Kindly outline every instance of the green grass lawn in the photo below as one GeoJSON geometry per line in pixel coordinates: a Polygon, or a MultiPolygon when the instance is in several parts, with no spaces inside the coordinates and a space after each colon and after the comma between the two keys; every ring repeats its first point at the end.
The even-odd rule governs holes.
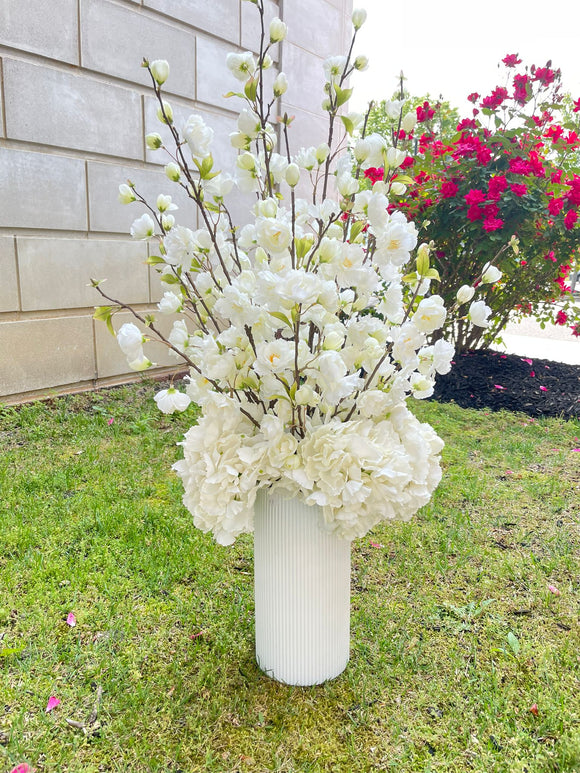
{"type": "Polygon", "coordinates": [[[580,770],[580,695],[577,615],[580,479],[580,428],[578,421],[531,420],[520,414],[494,414],[432,403],[416,403],[418,417],[431,422],[445,440],[443,481],[433,500],[411,523],[380,527],[353,546],[351,662],[341,677],[318,688],[294,688],[275,683],[260,673],[253,659],[252,538],[225,549],[193,528],[190,515],[182,508],[180,483],[170,468],[181,452],[176,444],[196,413],[165,417],[154,406],[151,386],[140,385],[0,410],[0,773],[24,761],[44,773],[244,771],[318,772],[413,771],[537,773],[580,770]],[[50,695],[61,701],[49,714],[45,711],[50,695]],[[71,611],[77,626],[66,625],[71,611]]]}

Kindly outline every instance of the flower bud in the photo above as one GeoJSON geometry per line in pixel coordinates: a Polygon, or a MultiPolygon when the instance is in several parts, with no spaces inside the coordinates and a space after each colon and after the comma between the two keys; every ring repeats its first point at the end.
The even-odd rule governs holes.
{"type": "Polygon", "coordinates": [[[173,162],[169,162],[165,167],[165,173],[168,178],[169,179],[175,182],[179,181],[181,175],[179,166],[173,162]]]}
{"type": "MultiPolygon", "coordinates": [[[[390,189],[393,194],[398,195],[404,195],[408,187],[404,184],[396,181],[391,184],[390,189]]],[[[374,185],[373,188],[374,191],[374,185]]]]}
{"type": "Polygon", "coordinates": [[[367,55],[358,55],[355,59],[353,63],[355,70],[359,71],[363,71],[368,69],[369,61],[367,55]]]}
{"type": "Polygon", "coordinates": [[[158,149],[163,145],[163,141],[161,135],[157,133],[151,133],[147,134],[145,138],[148,149],[154,150],[158,149]]]}
{"type": "Polygon", "coordinates": [[[363,163],[368,157],[370,153],[370,145],[368,140],[364,138],[357,140],[353,150],[355,158],[358,163],[363,163]]]}
{"type": "Polygon", "coordinates": [[[123,204],[127,204],[137,200],[132,188],[126,184],[121,184],[119,187],[119,201],[123,204]]]}
{"type": "Polygon", "coordinates": [[[297,164],[291,162],[286,169],[285,174],[285,178],[288,185],[294,188],[298,183],[300,179],[300,170],[297,164]]]}
{"type": "Polygon", "coordinates": [[[169,75],[169,63],[165,60],[156,60],[151,62],[149,68],[153,77],[158,84],[158,85],[162,85],[167,79],[169,75]]]}
{"type": "Polygon", "coordinates": [[[163,101],[162,106],[158,108],[157,113],[157,117],[160,122],[166,124],[173,124],[173,112],[171,106],[167,101],[163,101]]]}
{"type": "Polygon", "coordinates": [[[263,70],[271,68],[273,64],[273,60],[271,56],[267,53],[265,53],[263,57],[261,68],[263,70]]]}
{"type": "Polygon", "coordinates": [[[489,283],[490,284],[497,282],[502,276],[502,272],[496,267],[492,265],[489,261],[484,268],[482,274],[481,282],[485,284],[489,283]]]}
{"type": "Polygon", "coordinates": [[[177,209],[176,205],[172,203],[171,196],[162,194],[159,194],[156,201],[156,205],[159,212],[163,213],[164,212],[171,211],[177,209]]]}
{"type": "Polygon", "coordinates": [[[323,143],[317,147],[315,152],[316,158],[319,165],[323,164],[326,160],[330,152],[330,149],[327,143],[323,143]]]}
{"type": "Polygon", "coordinates": [[[475,290],[472,286],[466,285],[462,285],[457,292],[456,296],[458,304],[463,304],[468,302],[474,297],[475,290]]]}
{"type": "Polygon", "coordinates": [[[362,8],[358,8],[353,10],[352,15],[352,21],[354,29],[356,30],[360,29],[365,22],[367,17],[367,13],[366,9],[362,8]]]}
{"type": "Polygon", "coordinates": [[[417,118],[416,113],[413,109],[403,117],[402,121],[401,126],[404,131],[408,133],[414,130],[417,122],[417,118]]]}
{"type": "Polygon", "coordinates": [[[162,227],[166,232],[170,230],[174,226],[175,222],[174,216],[166,214],[163,214],[161,218],[162,227]]]}
{"type": "Polygon", "coordinates": [[[288,87],[288,83],[286,75],[282,72],[280,72],[274,81],[273,86],[273,92],[275,97],[279,97],[283,95],[286,91],[288,87]]]}
{"type": "Polygon", "coordinates": [[[270,42],[274,43],[282,41],[286,37],[287,31],[287,25],[277,17],[270,22],[269,30],[270,38],[270,42]]]}
{"type": "Polygon", "coordinates": [[[387,151],[386,156],[388,165],[393,168],[400,166],[406,157],[406,153],[394,147],[390,147],[387,151]]]}

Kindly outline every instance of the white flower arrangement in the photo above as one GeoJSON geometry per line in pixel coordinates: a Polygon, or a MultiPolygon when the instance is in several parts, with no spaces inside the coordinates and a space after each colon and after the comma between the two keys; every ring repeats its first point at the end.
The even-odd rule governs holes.
{"type": "MultiPolygon", "coordinates": [[[[158,305],[159,313],[179,315],[167,337],[160,332],[153,314],[145,318],[93,285],[112,305],[99,307],[95,316],[109,323],[114,312],[128,308],[147,329],[147,338],[134,323],[122,325],[116,337],[132,368],[140,370],[152,365],[142,347],[151,340],[161,341],[190,367],[187,395],[172,387],[155,397],[160,409],[167,413],[183,410],[194,400],[203,415],[184,437],[183,458],[174,467],[185,485],[184,503],[191,512],[196,526],[226,545],[253,528],[253,507],[258,489],[270,487],[322,507],[326,527],[345,540],[360,537],[381,520],[407,520],[429,500],[441,477],[439,457],[443,444],[431,427],[416,420],[405,404],[408,397],[424,398],[432,395],[435,375],[450,370],[454,347],[437,336],[449,312],[431,286],[439,277],[429,265],[430,244],[418,248],[414,267],[408,267],[419,239],[415,227],[389,205],[389,192],[406,181],[398,168],[405,157],[378,134],[364,138],[363,116],[339,114],[353,91],[344,84],[363,61],[348,55],[327,58],[324,106],[329,115],[328,142],[291,153],[288,139],[291,117],[279,117],[280,138],[272,125],[272,111],[287,86],[286,76],[279,72],[268,94],[262,75],[272,64],[269,47],[285,38],[286,25],[277,18],[265,24],[263,0],[249,0],[257,6],[263,31],[258,57],[248,52],[228,54],[227,64],[234,78],[243,83],[242,110],[231,143],[239,150],[235,178],[215,169],[211,151],[213,132],[198,114],[190,116],[179,132],[160,88],[170,76],[167,61],[146,62],[159,105],[158,118],[171,129],[175,148],[165,148],[159,134],[147,135],[147,145],[167,152],[166,175],[196,203],[203,226],[194,230],[175,223],[170,196],[158,196],[156,206],[149,206],[130,181],[120,186],[120,201],[144,203],[148,209],[130,228],[133,238],[158,241],[159,255],[149,259],[170,288],[158,305]],[[240,191],[256,193],[251,222],[236,230],[227,202],[235,182],[240,191]],[[381,164],[389,171],[371,191],[360,189],[360,168],[381,164]],[[358,168],[344,147],[350,138],[358,168]],[[310,181],[312,192],[308,198],[299,195],[310,181]]],[[[470,305],[469,318],[476,324],[487,324],[487,306],[479,300],[470,305]]],[[[367,14],[362,10],[353,11],[353,42],[367,14]]],[[[453,312],[473,297],[473,288],[463,287],[453,312]]]]}

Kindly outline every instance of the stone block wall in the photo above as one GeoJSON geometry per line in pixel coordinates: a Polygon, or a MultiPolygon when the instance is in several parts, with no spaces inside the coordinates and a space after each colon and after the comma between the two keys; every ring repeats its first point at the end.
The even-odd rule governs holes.
{"type": "MultiPolygon", "coordinates": [[[[2,0],[0,7],[0,402],[11,403],[49,394],[126,381],[135,377],[104,325],[91,319],[100,296],[89,286],[90,278],[107,278],[106,290],[145,312],[153,307],[162,292],[155,274],[146,266],[147,244],[131,241],[127,230],[142,211],[137,205],[122,206],[117,199],[118,185],[130,178],[145,196],[169,192],[180,205],[178,190],[164,178],[162,155],[146,149],[144,134],[160,130],[147,72],[139,66],[143,57],[169,60],[172,74],[165,88],[178,122],[194,110],[215,130],[214,153],[218,165],[230,164],[235,156],[227,135],[235,129],[236,105],[222,96],[234,85],[224,62],[228,51],[256,49],[256,7],[242,0],[2,0]]],[[[293,128],[293,148],[324,142],[326,123],[320,109],[322,98],[322,59],[344,51],[350,32],[351,0],[267,0],[267,19],[277,15],[289,24],[289,36],[277,52],[277,67],[285,71],[291,84],[281,109],[297,116],[293,128]]],[[[161,369],[176,366],[162,349],[155,358],[161,369]]],[[[242,217],[249,201],[240,199],[232,209],[242,217]]],[[[127,320],[121,314],[115,325],[127,320]]],[[[188,224],[195,226],[193,212],[188,224]]]]}

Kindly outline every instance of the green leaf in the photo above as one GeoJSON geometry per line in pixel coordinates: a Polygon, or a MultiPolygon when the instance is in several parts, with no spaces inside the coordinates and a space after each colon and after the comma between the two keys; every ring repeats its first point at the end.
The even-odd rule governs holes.
{"type": "Polygon", "coordinates": [[[350,242],[354,242],[362,232],[364,226],[361,221],[356,221],[352,223],[350,230],[350,242]]]}
{"type": "Polygon", "coordinates": [[[244,87],[244,93],[249,101],[254,102],[256,98],[258,85],[258,79],[255,77],[251,77],[246,83],[244,87]]]}
{"type": "Polygon", "coordinates": [[[93,318],[105,322],[110,333],[115,337],[115,332],[112,323],[112,317],[115,312],[119,310],[119,306],[101,306],[96,308],[93,318]]]}
{"type": "Polygon", "coordinates": [[[230,91],[223,95],[224,98],[229,98],[235,96],[239,97],[243,99],[244,98],[244,94],[243,93],[230,91]]]}
{"type": "Polygon", "coordinates": [[[336,96],[336,106],[339,107],[347,102],[352,94],[353,89],[341,89],[338,85],[334,84],[334,89],[336,96]]]}
{"type": "Polygon", "coordinates": [[[352,120],[346,116],[340,116],[346,131],[350,136],[352,136],[355,128],[352,120]]]}
{"type": "Polygon", "coordinates": [[[433,279],[437,281],[441,281],[439,273],[436,268],[429,268],[429,270],[424,275],[426,278],[433,279]]]}
{"type": "Polygon", "coordinates": [[[177,284],[179,283],[179,279],[173,275],[171,274],[165,274],[160,277],[161,281],[167,284],[177,284]]]}
{"type": "Polygon", "coordinates": [[[200,175],[202,179],[212,179],[208,177],[213,167],[213,158],[210,153],[210,155],[204,158],[200,166],[198,167],[200,171],[200,175]]]}
{"type": "Polygon", "coordinates": [[[509,632],[507,636],[507,640],[510,647],[514,655],[518,655],[520,648],[520,644],[518,639],[513,632],[509,632]]]}
{"type": "Polygon", "coordinates": [[[402,281],[405,283],[411,284],[415,282],[417,280],[418,276],[416,272],[413,272],[404,276],[403,275],[402,281]]]}
{"type": "Polygon", "coordinates": [[[275,318],[281,321],[290,327],[292,327],[292,323],[291,322],[282,312],[278,312],[270,311],[269,314],[275,318]]]}
{"type": "Polygon", "coordinates": [[[418,276],[425,277],[430,268],[429,253],[427,249],[419,249],[416,262],[418,276]]]}
{"type": "Polygon", "coordinates": [[[165,264],[165,260],[161,257],[159,256],[149,256],[145,262],[149,265],[157,265],[161,263],[165,264]]]}
{"type": "Polygon", "coordinates": [[[308,253],[312,246],[312,241],[306,238],[296,238],[294,241],[296,253],[297,257],[300,259],[304,258],[308,253]]]}

